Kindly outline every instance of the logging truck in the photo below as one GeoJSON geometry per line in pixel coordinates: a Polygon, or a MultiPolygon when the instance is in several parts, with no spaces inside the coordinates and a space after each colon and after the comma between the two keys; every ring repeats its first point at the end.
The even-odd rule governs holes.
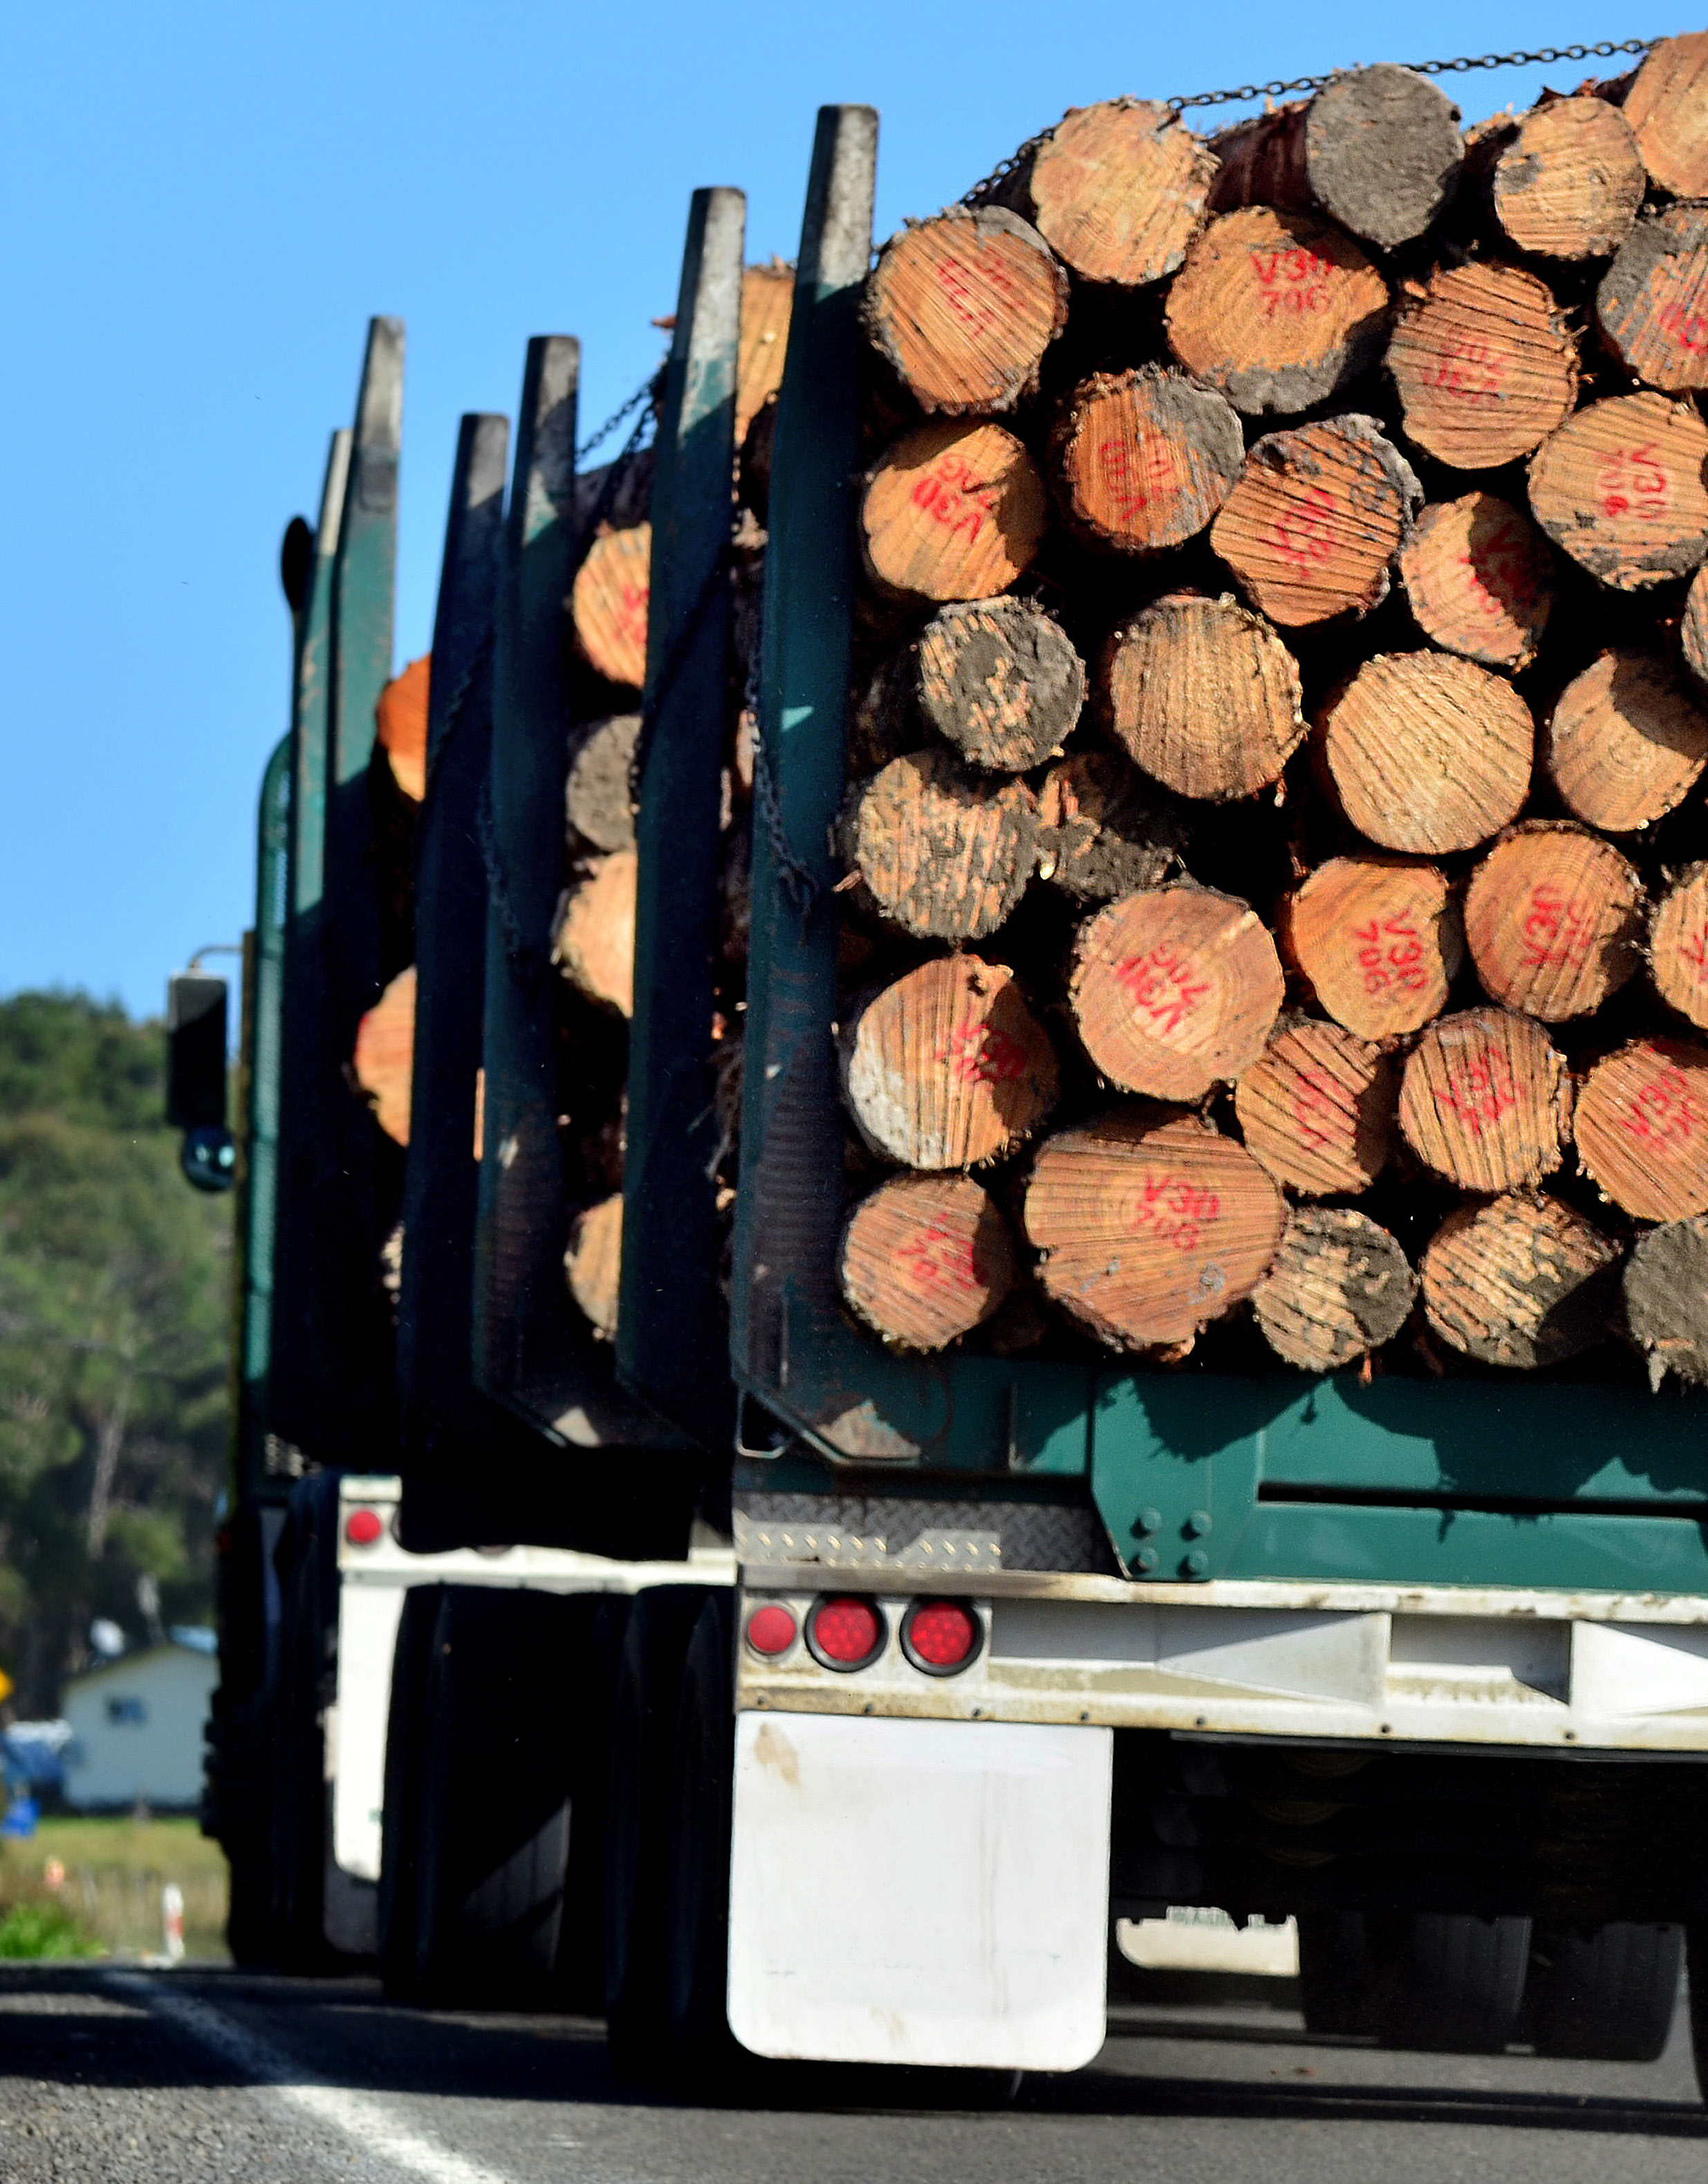
{"type": "Polygon", "coordinates": [[[575,343],[530,343],[510,474],[505,420],[463,421],[411,795],[389,625],[402,331],[376,320],[354,433],[335,438],[320,524],[287,535],[296,665],[292,733],[268,771],[242,1080],[240,1407],[210,1779],[241,1955],[326,1952],[325,1746],[364,1514],[399,1546],[385,1735],[336,1719],[336,1758],[383,1787],[373,1946],[396,1995],[557,2002],[602,2013],[619,2066],[701,2076],[740,2056],[1070,2070],[1103,2041],[1115,1923],[1194,1906],[1244,1925],[1296,1919],[1306,2025],[1398,2046],[1653,2059],[1669,2036],[1687,1934],[1708,1919],[1708,983],[1703,967],[1708,497],[1687,298],[1708,274],[1708,36],[1659,42],[1631,75],[1471,130],[1427,77],[1377,65],[1206,141],[1164,103],[1121,98],[1072,112],[955,207],[871,250],[876,114],[822,110],[795,269],[745,268],[740,193],[696,194],[652,446],[577,476],[575,343]]]}

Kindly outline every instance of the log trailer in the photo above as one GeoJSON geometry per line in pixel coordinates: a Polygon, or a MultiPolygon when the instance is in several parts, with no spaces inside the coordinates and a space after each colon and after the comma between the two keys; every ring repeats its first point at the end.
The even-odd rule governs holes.
{"type": "Polygon", "coordinates": [[[717,1182],[717,844],[732,699],[731,503],[745,208],[730,189],[695,197],[653,460],[647,681],[634,773],[638,872],[618,1327],[597,1341],[566,1296],[565,1027],[547,944],[561,884],[571,688],[561,608],[612,482],[575,477],[576,344],[530,343],[506,502],[505,421],[463,421],[434,638],[427,788],[416,864],[416,1016],[408,1152],[395,1162],[345,1078],[358,1019],[389,973],[365,838],[370,722],[389,662],[401,329],[375,321],[354,432],[335,438],[320,524],[286,541],[297,659],[293,724],[263,784],[259,914],[245,976],[238,1467],[220,1546],[222,1679],[211,1735],[210,1824],[232,1856],[236,1953],[300,1964],[372,1944],[393,1992],[424,1998],[547,1997],[602,2012],[621,2066],[700,2074],[734,2055],[1067,2071],[1103,2042],[1113,1923],[1188,1904],[1298,1925],[1307,2024],[1406,2047],[1652,2059],[1668,2037],[1687,1930],[1708,1917],[1708,1479],[1700,1396],[1571,1380],[1254,1374],[889,1347],[844,1309],[837,1266],[846,1192],[836,1039],[846,889],[833,836],[846,792],[876,114],[853,105],[819,114],[769,466],[738,1173],[732,1210],[717,1182]],[[369,1552],[388,1556],[389,1674],[377,1613],[352,1703],[343,1680],[369,1552]],[[401,1218],[395,1332],[379,1268],[401,1218]],[[367,1925],[338,1907],[347,1881],[375,1885],[367,1925]]]}

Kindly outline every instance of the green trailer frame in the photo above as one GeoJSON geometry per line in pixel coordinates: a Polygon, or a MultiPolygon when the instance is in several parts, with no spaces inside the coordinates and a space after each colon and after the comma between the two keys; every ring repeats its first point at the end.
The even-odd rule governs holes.
{"type": "Polygon", "coordinates": [[[1435,1383],[1120,1371],[967,1356],[908,1358],[856,1329],[836,1294],[835,1251],[843,1202],[841,1117],[833,1050],[840,912],[829,834],[845,794],[862,334],[857,309],[870,255],[878,119],[868,107],[822,109],[812,159],[771,482],[742,1148],[731,1352],[735,1380],[817,1454],[742,1455],[737,1487],[834,1494],[919,1494],[980,1480],[998,1495],[1091,1499],[1125,1574],[1158,1581],[1259,1578],[1708,1591],[1708,1409],[1700,1396],[1522,1379],[1435,1383]]]}

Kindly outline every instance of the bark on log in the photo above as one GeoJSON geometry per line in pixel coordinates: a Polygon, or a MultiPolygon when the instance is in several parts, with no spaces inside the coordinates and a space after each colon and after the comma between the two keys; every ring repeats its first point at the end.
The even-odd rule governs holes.
{"type": "Polygon", "coordinates": [[[1708,1384],[1708,1218],[1694,1217],[1664,1224],[1639,1237],[1626,1261],[1621,1276],[1626,1323],[1632,1340],[1649,1361],[1651,1384],[1657,1387],[1666,1371],[1694,1385],[1708,1384]]]}
{"type": "Polygon", "coordinates": [[[910,1351],[938,1351],[992,1316],[1013,1289],[1018,1274],[1017,1255],[1006,1222],[988,1192],[969,1176],[951,1174],[894,1178],[884,1183],[856,1207],[842,1234],[838,1271],[844,1298],[857,1317],[886,1340],[910,1351]]]}
{"type": "Polygon", "coordinates": [[[912,1168],[935,1171],[969,1167],[1005,1154],[1039,1128],[1056,1106],[1061,1085],[1055,1048],[1011,969],[959,953],[924,962],[864,1002],[847,1023],[840,1041],[844,1099],[864,1141],[875,1151],[912,1168]]]}
{"type": "Polygon", "coordinates": [[[1638,223],[1602,280],[1596,298],[1597,320],[1605,339],[1637,378],[1663,392],[1682,393],[1708,387],[1708,209],[1699,204],[1677,205],[1638,223]]]}
{"type": "Polygon", "coordinates": [[[861,532],[867,562],[874,578],[885,591],[906,599],[937,602],[985,599],[1005,591],[1026,570],[1041,542],[1048,515],[1042,477],[1021,441],[997,424],[945,420],[917,427],[890,447],[868,479],[861,504],[861,532]]]}
{"type": "Polygon", "coordinates": [[[1399,572],[1414,617],[1425,634],[1444,649],[1488,666],[1518,671],[1534,661],[1554,604],[1552,561],[1546,543],[1527,515],[1493,494],[1476,490],[1454,500],[1424,508],[1399,555],[1399,572]]]}
{"type": "Polygon", "coordinates": [[[1454,194],[1464,153],[1457,109],[1428,79],[1391,64],[1380,64],[1340,75],[1306,104],[1291,105],[1242,123],[1211,141],[1222,162],[1212,197],[1214,206],[1264,204],[1296,208],[1313,201],[1349,231],[1383,248],[1395,248],[1424,233],[1454,194]]]}
{"type": "Polygon", "coordinates": [[[1211,213],[1220,214],[1253,206],[1265,206],[1290,211],[1314,210],[1305,158],[1305,121],[1309,101],[1296,101],[1240,121],[1211,136],[1208,148],[1220,162],[1208,198],[1211,213]]]}
{"type": "Polygon", "coordinates": [[[1284,950],[1309,985],[1318,1004],[1339,1023],[1365,1039],[1381,1040],[1417,1030],[1440,1014],[1463,959],[1463,928],[1445,876],[1433,866],[1386,858],[1335,858],[1318,867],[1287,900],[1278,922],[1284,950]]]}
{"type": "Polygon", "coordinates": [[[650,580],[650,525],[645,522],[606,531],[594,538],[574,579],[571,594],[571,616],[578,649],[589,666],[609,682],[639,690],[645,680],[650,580]]]}
{"type": "Polygon", "coordinates": [[[1640,152],[1629,121],[1618,108],[1592,96],[1554,99],[1525,115],[1494,165],[1491,191],[1495,214],[1507,237],[1519,250],[1567,263],[1605,256],[1617,250],[1632,231],[1644,195],[1645,180],[1640,152]]]}
{"type": "Polygon", "coordinates": [[[1241,1075],[1235,1086],[1235,1108],[1247,1148],[1276,1179],[1308,1196],[1360,1193],[1379,1176],[1393,1152],[1398,1086],[1394,1067],[1378,1048],[1337,1025],[1303,1019],[1276,1029],[1259,1059],[1241,1075]]]}
{"type": "Polygon", "coordinates": [[[1491,1194],[1530,1186],[1559,1167],[1570,1126],[1570,1082],[1563,1061],[1540,1024],[1529,1017],[1494,1008],[1480,1008],[1444,1018],[1424,1030],[1404,1067],[1398,1104],[1398,1122],[1406,1142],[1430,1171],[1466,1190],[1491,1194]]]}
{"type": "Polygon", "coordinates": [[[1614,1203],[1641,1220],[1671,1221],[1708,1212],[1708,1049],[1694,1043],[1649,1037],[1632,1041],[1592,1067],[1578,1091],[1575,1126],[1580,1163],[1593,1181],[1614,1203]]]}
{"type": "Polygon", "coordinates": [[[868,337],[925,411],[952,415],[1004,411],[1035,387],[1041,357],[1068,321],[1069,276],[1036,230],[1005,209],[990,205],[974,211],[960,206],[901,229],[886,243],[868,281],[862,315],[868,337]]]}
{"type": "Polygon", "coordinates": [[[1631,125],[1648,175],[1657,188],[1686,199],[1708,196],[1708,33],[1695,33],[1661,41],[1643,62],[1622,101],[1622,111],[1631,125]]]}
{"type": "Polygon", "coordinates": [[[635,847],[631,772],[641,725],[639,714],[625,714],[592,722],[572,732],[572,754],[566,783],[566,817],[573,835],[595,850],[609,853],[635,847]]]}
{"type": "Polygon", "coordinates": [[[1241,475],[1211,527],[1211,545],[1232,570],[1256,607],[1283,627],[1309,626],[1342,615],[1362,615],[1381,602],[1388,591],[1388,566],[1422,498],[1415,475],[1370,417],[1347,415],[1266,437],[1253,445],[1241,475]]]}
{"type": "Polygon", "coordinates": [[[398,789],[416,805],[425,797],[427,734],[427,715],[431,663],[430,654],[411,662],[383,688],[376,708],[377,738],[398,789]]]}
{"type": "Polygon", "coordinates": [[[1129,1108],[1051,1139],[1038,1154],[1024,1200],[1024,1222],[1029,1240],[1043,1255],[1038,1275],[1047,1293],[1102,1341],[1136,1350],[1189,1340],[1198,1329],[1248,1295],[1275,1257],[1287,1212],[1279,1190],[1245,1150],[1197,1118],[1168,1120],[1129,1108]]]}
{"type": "Polygon", "coordinates": [[[1382,847],[1414,854],[1441,855],[1473,849],[1515,820],[1530,789],[1535,731],[1528,707],[1508,682],[1467,660],[1432,652],[1381,655],[1365,663],[1328,705],[1320,722],[1322,755],[1346,816],[1354,828],[1382,847]]]}
{"type": "Polygon", "coordinates": [[[952,604],[940,610],[923,632],[917,645],[917,706],[924,722],[973,765],[1002,771],[1025,772],[1058,752],[1079,719],[1086,693],[1085,667],[1067,634],[1041,608],[1029,601],[1004,598],[990,601],[952,604]]]}
{"type": "Polygon", "coordinates": [[[1354,234],[1387,250],[1422,235],[1450,202],[1464,155],[1457,109],[1430,80],[1393,64],[1379,64],[1338,75],[1311,101],[1305,120],[1305,161],[1313,193],[1326,213],[1354,234]]]}
{"type": "Polygon", "coordinates": [[[1183,796],[1220,802],[1248,796],[1276,781],[1305,733],[1298,671],[1292,655],[1266,622],[1233,601],[1175,593],[1160,599],[1114,628],[1099,661],[1098,693],[1104,716],[1115,738],[1147,773],[1183,796]]]}
{"type": "Polygon", "coordinates": [[[1640,589],[1693,571],[1708,552],[1708,491],[1703,472],[1708,460],[1708,427],[1692,404],[1651,391],[1597,401],[1582,410],[1543,444],[1529,466],[1529,496],[1534,516],[1553,541],[1603,582],[1618,590],[1640,589]]]}
{"type": "Polygon", "coordinates": [[[1610,1330],[1612,1273],[1619,1255],[1616,1246],[1588,1222],[1552,1197],[1508,1195],[1479,1208],[1462,1208],[1449,1215],[1424,1251],[1421,1269],[1424,1305],[1432,1328],[1454,1348],[1484,1362],[1527,1370],[1557,1364],[1602,1340],[1610,1330]]]}
{"type": "Polygon", "coordinates": [[[564,891],[555,922],[552,959],[563,974],[584,996],[628,1017],[633,1014],[633,975],[637,861],[634,851],[622,851],[591,861],[584,874],[564,891]]]}
{"type": "Polygon", "coordinates": [[[1175,357],[1196,376],[1219,389],[1242,413],[1294,415],[1329,399],[1376,359],[1387,334],[1390,301],[1387,281],[1355,242],[1314,214],[1255,206],[1215,218],[1197,240],[1169,293],[1164,319],[1169,345],[1175,357]]]}
{"type": "Polygon", "coordinates": [[[1365,1215],[1351,1208],[1309,1206],[1292,1212],[1274,1266],[1253,1291],[1252,1302],[1258,1325],[1271,1347],[1286,1362],[1309,1372],[1326,1373],[1344,1368],[1394,1337],[1404,1324],[1417,1295],[1418,1280],[1396,1239],[1365,1215]]]}
{"type": "Polygon", "coordinates": [[[1129,288],[1147,286],[1176,270],[1203,220],[1215,163],[1208,150],[1170,109],[1160,103],[1119,98],[1069,111],[1020,171],[1013,192],[1016,209],[1025,214],[1058,255],[1086,281],[1129,288]]]}
{"type": "Polygon", "coordinates": [[[1040,826],[1038,875],[1077,901],[1102,901],[1162,885],[1177,868],[1191,838],[1189,824],[1181,805],[1116,753],[1091,749],[1077,751],[1050,768],[1038,790],[1040,826]]]}
{"type": "Polygon", "coordinates": [[[356,1080],[372,1102],[379,1128],[400,1145],[408,1145],[410,1135],[412,1063],[417,975],[412,964],[390,980],[378,1001],[360,1017],[355,1040],[353,1066],[356,1080]]]}
{"type": "Polygon", "coordinates": [[[1663,895],[1652,911],[1648,941],[1648,959],[1651,978],[1662,1000],[1699,1028],[1708,1029],[1708,863],[1696,863],[1663,895]]]}
{"type": "Polygon", "coordinates": [[[1681,803],[1708,766],[1708,713],[1678,667],[1661,655],[1626,647],[1606,651],[1566,686],[1556,705],[1543,739],[1544,763],[1564,802],[1580,819],[1610,833],[1631,833],[1649,826],[1681,803]]]}
{"type": "Polygon", "coordinates": [[[934,748],[896,759],[852,794],[840,827],[845,858],[857,871],[884,915],[907,931],[927,939],[977,939],[996,930],[1019,902],[1036,864],[1039,823],[1035,800],[1023,782],[975,773],[946,749],[934,748]]]}
{"type": "Polygon", "coordinates": [[[905,649],[881,660],[852,710],[849,729],[848,772],[854,778],[876,772],[895,760],[919,749],[924,739],[924,726],[918,713],[918,662],[905,649]]]}
{"type": "Polygon", "coordinates": [[[1172,370],[1147,366],[1125,372],[1101,372],[1077,385],[1058,410],[1051,434],[1050,460],[1058,499],[1073,531],[1093,544],[1122,552],[1148,553],[1180,544],[1204,530],[1241,473],[1245,444],[1238,415],[1221,395],[1172,370]]]}
{"type": "Polygon", "coordinates": [[[1708,564],[1694,576],[1688,591],[1680,631],[1681,647],[1685,664],[1699,686],[1708,688],[1708,564]]]}
{"type": "Polygon", "coordinates": [[[1492,470],[1531,454],[1572,414],[1579,378],[1576,343],[1560,309],[1545,282],[1520,269],[1484,260],[1439,270],[1404,300],[1386,355],[1410,439],[1444,464],[1467,470],[1492,470]]]}
{"type": "Polygon", "coordinates": [[[751,265],[744,269],[738,355],[734,438],[737,448],[744,448],[753,421],[773,400],[780,388],[792,308],[794,270],[775,259],[768,265],[751,265]]]}
{"type": "Polygon", "coordinates": [[[1567,822],[1525,821],[1490,850],[1471,878],[1464,904],[1466,940],[1482,984],[1493,1000],[1551,1023],[1590,1013],[1633,976],[1639,965],[1641,883],[1636,872],[1611,844],[1567,822]]]}
{"type": "Polygon", "coordinates": [[[565,1264],[567,1284],[573,1300],[600,1337],[613,1340],[617,1331],[623,1197],[619,1191],[580,1212],[572,1221],[565,1264]]]}
{"type": "Polygon", "coordinates": [[[1087,1055],[1105,1079],[1127,1090],[1167,1100],[1198,1100],[1218,1084],[1234,1081],[1258,1059],[1274,1026],[1284,997],[1284,978],[1272,939],[1250,907],[1237,900],[1185,883],[1124,898],[1096,914],[1080,929],[1068,1003],[1087,1055]]]}

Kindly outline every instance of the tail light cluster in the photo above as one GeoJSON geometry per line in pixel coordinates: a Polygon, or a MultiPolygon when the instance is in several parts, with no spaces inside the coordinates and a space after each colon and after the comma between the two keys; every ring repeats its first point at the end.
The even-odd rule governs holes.
{"type": "Polygon", "coordinates": [[[381,1539],[385,1529],[385,1522],[380,1513],[371,1507],[358,1507],[351,1510],[345,1518],[343,1529],[345,1540],[354,1547],[366,1547],[373,1546],[381,1539]]]}
{"type": "MultiPolygon", "coordinates": [[[[822,1668],[850,1674],[871,1666],[885,1651],[889,1633],[885,1615],[875,1602],[860,1596],[826,1595],[817,1600],[806,1614],[804,1635],[807,1650],[822,1668]]],[[[958,1601],[923,1598],[910,1604],[901,1619],[900,1639],[904,1658],[922,1674],[941,1677],[956,1674],[971,1665],[982,1646],[982,1627],[977,1613],[958,1601]]],[[[744,1636],[752,1652],[766,1660],[778,1660],[793,1647],[802,1631],[792,1609],[774,1602],[756,1607],[748,1616],[744,1636]]]]}

